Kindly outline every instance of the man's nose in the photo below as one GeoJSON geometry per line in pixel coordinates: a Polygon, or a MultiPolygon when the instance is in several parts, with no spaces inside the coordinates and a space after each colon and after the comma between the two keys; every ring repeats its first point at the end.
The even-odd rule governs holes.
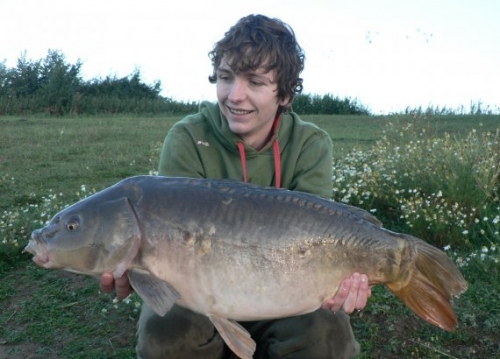
{"type": "Polygon", "coordinates": [[[238,76],[237,75],[231,85],[228,97],[230,101],[235,102],[240,102],[245,99],[246,95],[246,87],[247,89],[246,83],[244,79],[238,78],[238,76]]]}

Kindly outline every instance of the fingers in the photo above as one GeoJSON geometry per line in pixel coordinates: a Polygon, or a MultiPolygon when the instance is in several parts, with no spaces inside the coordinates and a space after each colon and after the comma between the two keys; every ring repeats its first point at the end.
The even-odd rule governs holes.
{"type": "Polygon", "coordinates": [[[359,286],[357,290],[356,298],[353,311],[354,310],[360,310],[364,309],[367,304],[368,299],[371,295],[371,290],[368,284],[368,279],[366,275],[362,274],[359,278],[359,286]]]}
{"type": "Polygon", "coordinates": [[[118,299],[123,299],[127,297],[132,291],[128,277],[125,273],[122,277],[115,279],[115,286],[116,294],[118,299]]]}
{"type": "Polygon", "coordinates": [[[368,299],[371,295],[371,289],[368,284],[368,279],[366,275],[357,273],[353,273],[349,278],[343,280],[338,291],[333,298],[323,303],[322,308],[331,310],[337,312],[342,309],[349,314],[356,310],[362,310],[366,306],[368,299]]]}
{"type": "Polygon", "coordinates": [[[333,312],[337,312],[341,310],[350,292],[351,284],[351,279],[347,278],[342,281],[340,286],[337,292],[333,298],[324,303],[323,308],[332,310],[333,312]]]}
{"type": "Polygon", "coordinates": [[[342,307],[346,313],[350,314],[351,313],[355,310],[355,307],[357,302],[358,292],[360,284],[360,274],[358,273],[354,273],[350,278],[350,287],[347,292],[347,296],[344,302],[342,307]]]}
{"type": "Polygon", "coordinates": [[[118,299],[123,299],[127,297],[132,291],[127,275],[125,273],[122,277],[115,279],[112,273],[103,273],[100,278],[100,289],[102,292],[109,293],[113,292],[113,289],[116,290],[116,295],[118,299]]]}
{"type": "Polygon", "coordinates": [[[331,311],[335,312],[335,302],[333,298],[328,300],[324,302],[323,301],[321,308],[327,310],[333,310],[331,311]]]}
{"type": "Polygon", "coordinates": [[[114,287],[114,279],[112,273],[103,273],[100,278],[100,290],[105,293],[110,293],[113,291],[114,287]]]}

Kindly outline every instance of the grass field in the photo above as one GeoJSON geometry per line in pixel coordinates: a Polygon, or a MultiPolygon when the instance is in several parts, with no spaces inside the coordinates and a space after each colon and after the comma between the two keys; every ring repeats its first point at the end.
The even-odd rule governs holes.
{"type": "MultiPolygon", "coordinates": [[[[148,173],[156,168],[161,143],[168,130],[179,118],[123,116],[119,117],[61,118],[39,117],[0,117],[0,276],[0,359],[20,359],[135,358],[135,323],[138,316],[139,298],[134,296],[126,303],[116,302],[112,296],[99,293],[97,280],[61,271],[49,271],[37,268],[30,260],[30,255],[21,253],[32,230],[39,227],[59,209],[94,191],[108,186],[127,176],[148,173]]],[[[468,291],[453,303],[459,318],[459,325],[454,333],[443,332],[425,323],[410,312],[384,288],[377,286],[366,309],[352,316],[353,329],[362,347],[361,358],[494,358],[500,351],[500,298],[499,263],[496,249],[498,244],[498,199],[488,195],[483,201],[484,211],[474,210],[480,222],[487,218],[487,227],[477,227],[475,234],[469,233],[464,238],[456,237],[450,256],[462,265],[463,272],[470,285],[468,291]]],[[[407,131],[406,123],[416,121],[410,116],[367,117],[363,116],[309,116],[304,118],[316,123],[331,134],[334,144],[337,164],[344,164],[354,148],[364,153],[379,147],[390,147],[390,141],[379,142],[387,133],[387,124],[391,123],[401,132],[407,131]]],[[[467,137],[470,132],[493,133],[500,127],[500,116],[443,116],[418,119],[418,126],[431,138],[441,138],[449,135],[467,151],[472,142],[467,137]]],[[[360,195],[354,199],[356,205],[367,204],[367,200],[360,195]]],[[[391,219],[381,206],[376,214],[391,219]]],[[[423,164],[432,158],[422,156],[416,159],[423,164]]],[[[451,234],[440,228],[441,235],[451,234]]],[[[385,223],[390,229],[392,223],[385,223]]]]}

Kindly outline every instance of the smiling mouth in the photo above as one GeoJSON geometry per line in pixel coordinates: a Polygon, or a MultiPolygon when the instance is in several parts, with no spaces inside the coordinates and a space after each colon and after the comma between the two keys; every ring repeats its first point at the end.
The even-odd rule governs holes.
{"type": "Polygon", "coordinates": [[[235,109],[228,106],[226,106],[230,112],[231,113],[237,115],[245,115],[250,113],[254,111],[243,110],[235,109]]]}

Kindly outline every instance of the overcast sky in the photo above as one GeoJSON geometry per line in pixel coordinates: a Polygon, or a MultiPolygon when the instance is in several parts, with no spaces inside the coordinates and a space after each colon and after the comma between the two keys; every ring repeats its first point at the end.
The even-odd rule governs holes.
{"type": "Polygon", "coordinates": [[[303,73],[305,93],[326,94],[357,99],[375,113],[388,113],[410,107],[445,106],[449,108],[467,107],[479,101],[496,109],[500,106],[500,0],[254,0],[250,1],[224,0],[175,1],[159,0],[0,0],[0,61],[5,60],[8,67],[14,67],[23,50],[30,60],[44,59],[49,49],[60,50],[73,65],[79,59],[83,62],[82,73],[84,80],[108,75],[127,76],[139,67],[146,83],[161,80],[164,95],[180,101],[215,100],[215,88],[207,80],[211,67],[207,54],[228,29],[242,17],[251,13],[259,13],[279,18],[291,25],[306,54],[306,65],[303,73]]]}

